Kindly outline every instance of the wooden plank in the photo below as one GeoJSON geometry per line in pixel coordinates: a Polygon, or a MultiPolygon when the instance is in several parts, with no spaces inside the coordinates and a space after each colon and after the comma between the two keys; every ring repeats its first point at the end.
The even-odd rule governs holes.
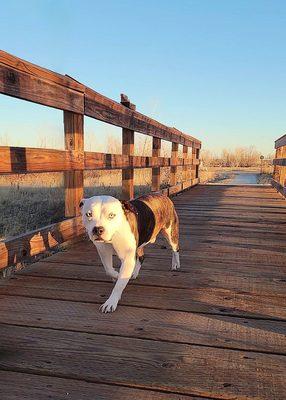
{"type": "MultiPolygon", "coordinates": [[[[134,170],[132,167],[126,170],[122,170],[122,198],[126,200],[130,200],[130,199],[134,198],[134,170]]],[[[123,127],[122,132],[122,155],[127,156],[134,156],[134,130],[129,129],[123,127]]],[[[126,109],[134,111],[136,107],[134,104],[131,104],[127,96],[121,93],[121,103],[126,109]]],[[[129,159],[129,164],[131,163],[131,159],[129,159]]]]}
{"type": "Polygon", "coordinates": [[[182,191],[183,188],[182,183],[178,183],[174,185],[169,187],[169,196],[174,195],[181,191],[182,191]]]}
{"type": "Polygon", "coordinates": [[[286,354],[286,322],[252,319],[207,315],[165,310],[163,314],[160,310],[121,306],[110,318],[96,310],[94,304],[76,302],[29,298],[14,296],[0,296],[1,322],[6,324],[21,325],[25,324],[34,327],[49,328],[99,334],[109,334],[128,337],[175,342],[180,343],[219,347],[242,350],[249,350],[269,353],[286,354]]]}
{"type": "Polygon", "coordinates": [[[0,93],[25,100],[60,109],[84,114],[84,94],[74,90],[37,77],[37,78],[29,74],[0,63],[0,93]]]}
{"type": "MultiPolygon", "coordinates": [[[[133,198],[134,198],[134,172],[133,168],[128,168],[130,169],[123,169],[122,172],[122,199],[129,200],[133,198]]],[[[134,150],[134,131],[133,131],[123,128],[122,133],[122,154],[125,156],[129,156],[129,155],[133,156],[134,150]]]]}
{"type": "Polygon", "coordinates": [[[175,186],[177,183],[177,166],[174,165],[177,165],[178,149],[178,144],[173,142],[172,144],[171,157],[172,160],[171,163],[170,180],[170,184],[171,186],[175,186]]]}
{"type": "Polygon", "coordinates": [[[84,380],[76,380],[64,378],[58,378],[54,376],[36,375],[11,371],[0,371],[0,388],[1,394],[5,400],[21,400],[25,399],[48,400],[54,399],[55,400],[88,400],[92,399],[101,400],[121,399],[128,400],[200,400],[201,398],[196,397],[165,393],[149,390],[144,390],[116,385],[111,385],[88,382],[84,380]]]}
{"type": "Polygon", "coordinates": [[[201,146],[201,142],[196,139],[164,125],[134,110],[128,108],[124,105],[116,102],[86,87],[85,96],[85,115],[92,117],[97,119],[117,126],[160,138],[166,140],[191,146],[193,145],[199,147],[201,146]]]}
{"type": "Polygon", "coordinates": [[[275,141],[275,149],[280,148],[278,147],[286,146],[286,134],[284,134],[284,135],[280,137],[280,138],[275,141]]]}
{"type": "Polygon", "coordinates": [[[1,160],[0,169],[1,174],[11,173],[44,172],[52,172],[72,170],[83,168],[83,156],[73,151],[66,151],[49,149],[35,148],[14,147],[0,146],[0,156],[1,160]]]}
{"type": "Polygon", "coordinates": [[[273,165],[282,166],[286,166],[286,158],[278,158],[273,160],[273,165]]]}
{"type": "Polygon", "coordinates": [[[83,85],[71,78],[67,76],[62,75],[50,70],[40,67],[36,65],[14,56],[0,49],[0,63],[20,71],[27,73],[32,76],[39,79],[43,79],[57,84],[80,92],[84,92],[84,85],[83,85]]]}
{"type": "MultiPolygon", "coordinates": [[[[101,169],[142,168],[171,166],[171,159],[167,157],[126,156],[126,155],[95,152],[84,152],[84,166],[83,163],[83,154],[72,150],[60,150],[37,148],[14,147],[0,146],[0,155],[1,159],[0,174],[10,173],[45,172],[51,172],[88,169],[92,170],[101,169]]],[[[183,165],[183,159],[178,159],[177,165],[183,165]]]]}
{"type": "Polygon", "coordinates": [[[138,112],[132,106],[130,109],[126,107],[126,101],[120,104],[86,87],[69,76],[64,76],[48,70],[13,56],[1,50],[0,55],[0,92],[11,96],[20,98],[53,107],[82,114],[122,127],[160,138],[191,146],[200,147],[202,142],[173,128],[168,127],[138,112]]]}
{"type": "MultiPolygon", "coordinates": [[[[135,156],[131,156],[118,154],[114,154],[95,152],[84,152],[85,162],[85,169],[123,169],[132,167],[133,168],[143,168],[158,167],[171,166],[171,158],[165,157],[157,157],[135,156]]],[[[178,159],[178,165],[183,165],[183,159],[178,159]]]]}
{"type": "MultiPolygon", "coordinates": [[[[188,181],[190,179],[188,166],[184,164],[184,166],[182,168],[182,181],[188,181]]],[[[183,146],[183,152],[182,154],[184,162],[188,157],[188,148],[187,146],[183,146]]]]}
{"type": "MultiPolygon", "coordinates": [[[[239,317],[246,317],[273,320],[286,320],[286,297],[282,295],[273,296],[273,293],[263,295],[263,296],[242,291],[231,290],[209,286],[185,288],[167,288],[163,287],[135,285],[129,284],[125,290],[119,305],[124,305],[165,310],[170,310],[232,316],[239,317]]],[[[4,283],[0,281],[0,295],[6,295],[10,294],[19,296],[45,298],[58,300],[88,302],[98,304],[102,304],[109,296],[114,285],[113,282],[108,283],[79,280],[25,276],[18,275],[17,279],[13,278],[4,283]]]]}
{"type": "Polygon", "coordinates": [[[64,173],[65,199],[65,217],[74,217],[80,215],[80,210],[79,206],[80,202],[83,197],[83,193],[84,179],[83,175],[84,161],[84,120],[83,115],[64,111],[65,146],[66,150],[74,152],[82,162],[80,170],[70,171],[64,173]]]}
{"type": "MultiPolygon", "coordinates": [[[[165,268],[157,269],[160,259],[153,259],[146,256],[146,264],[140,273],[138,279],[132,280],[132,284],[139,285],[156,286],[187,289],[193,288],[210,287],[213,285],[218,288],[259,295],[267,294],[268,295],[272,294],[286,296],[286,289],[285,284],[286,276],[286,272],[281,269],[276,268],[265,271],[251,266],[239,268],[231,266],[226,270],[225,267],[218,264],[211,266],[186,266],[184,262],[182,271],[178,272],[170,272],[171,261],[165,268]],[[222,274],[224,275],[224,280],[220,279],[222,274]]],[[[104,272],[99,258],[97,258],[95,265],[86,265],[62,263],[58,264],[53,263],[46,259],[46,261],[37,263],[32,267],[27,268],[19,275],[42,277],[53,277],[65,279],[79,279],[101,282],[110,282],[110,278],[104,272]]]]}
{"type": "Polygon", "coordinates": [[[15,265],[26,260],[30,260],[35,259],[38,254],[51,249],[62,243],[66,242],[84,233],[84,229],[82,225],[81,217],[73,218],[38,229],[29,232],[12,238],[6,239],[0,242],[0,270],[9,266],[15,265]]]}
{"type": "Polygon", "coordinates": [[[84,380],[90,382],[114,383],[131,387],[142,388],[223,399],[235,398],[241,400],[255,398],[263,400],[284,400],[286,387],[285,375],[286,371],[286,360],[284,356],[206,347],[174,343],[82,333],[3,325],[0,332],[0,340],[4,350],[0,362],[0,369],[12,370],[37,374],[84,380]]]}
{"type": "MultiPolygon", "coordinates": [[[[228,264],[247,265],[254,265],[272,268],[276,265],[281,267],[285,265],[285,256],[283,250],[283,241],[278,248],[262,241],[260,246],[256,246],[252,249],[253,243],[246,241],[245,245],[240,245],[225,243],[222,236],[222,241],[208,241],[207,243],[202,239],[196,237],[195,231],[190,230],[188,235],[181,234],[181,252],[182,268],[192,268],[196,265],[202,266],[202,263],[210,260],[214,263],[217,262],[222,263],[226,261],[228,264]]],[[[49,258],[49,262],[65,262],[79,264],[86,264],[93,265],[98,258],[95,248],[92,243],[88,243],[82,242],[65,253],[55,254],[49,258]],[[84,251],[85,257],[81,257],[84,251]]],[[[161,268],[161,259],[171,259],[171,254],[164,241],[158,240],[158,245],[150,245],[145,248],[145,251],[148,256],[144,265],[145,269],[147,264],[153,260],[158,269],[168,270],[168,266],[163,263],[161,268]],[[163,244],[165,248],[161,248],[163,244]]],[[[181,231],[185,228],[181,223],[181,231]]],[[[227,230],[226,235],[232,235],[227,230]]],[[[269,240],[266,236],[265,241],[269,240]]],[[[186,228],[188,231],[188,224],[186,228]]]]}
{"type": "Polygon", "coordinates": [[[271,185],[280,193],[285,197],[286,197],[286,189],[285,185],[284,187],[279,183],[272,179],[271,181],[271,185]]]}
{"type": "MultiPolygon", "coordinates": [[[[155,167],[157,168],[152,168],[152,188],[151,186],[152,191],[158,191],[160,188],[160,180],[161,182],[160,173],[160,167],[155,167]]],[[[160,157],[161,153],[161,139],[159,138],[153,137],[152,144],[152,158],[156,158],[160,157]]]]}

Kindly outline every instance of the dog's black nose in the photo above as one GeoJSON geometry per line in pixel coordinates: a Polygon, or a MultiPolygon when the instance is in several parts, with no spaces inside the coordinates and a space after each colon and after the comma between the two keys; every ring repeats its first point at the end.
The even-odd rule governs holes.
{"type": "Polygon", "coordinates": [[[104,231],[104,227],[100,226],[99,227],[95,226],[92,231],[93,234],[98,236],[102,235],[104,231]]]}

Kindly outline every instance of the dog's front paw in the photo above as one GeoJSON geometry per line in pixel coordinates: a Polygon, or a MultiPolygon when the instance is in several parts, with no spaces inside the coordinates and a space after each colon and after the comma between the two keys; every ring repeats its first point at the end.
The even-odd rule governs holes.
{"type": "Polygon", "coordinates": [[[115,311],[117,307],[118,301],[117,299],[113,297],[109,297],[107,301],[103,304],[100,307],[101,312],[106,313],[113,312],[115,311]]]}
{"type": "Polygon", "coordinates": [[[174,252],[172,258],[172,263],[171,270],[174,271],[179,270],[180,268],[180,263],[179,254],[178,252],[174,252]]]}

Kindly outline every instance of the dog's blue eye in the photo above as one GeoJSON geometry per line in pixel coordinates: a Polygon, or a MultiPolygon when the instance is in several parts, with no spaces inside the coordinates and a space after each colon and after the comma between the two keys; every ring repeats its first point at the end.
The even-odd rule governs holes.
{"type": "Polygon", "coordinates": [[[92,217],[92,212],[90,211],[89,210],[86,214],[86,215],[88,218],[92,217]]]}
{"type": "Polygon", "coordinates": [[[115,214],[114,213],[110,213],[108,217],[110,218],[108,219],[111,219],[115,217],[115,214]]]}

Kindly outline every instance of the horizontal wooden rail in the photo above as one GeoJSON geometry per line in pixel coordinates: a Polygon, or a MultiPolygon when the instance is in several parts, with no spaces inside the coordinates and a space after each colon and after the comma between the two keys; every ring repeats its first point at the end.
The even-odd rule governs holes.
{"type": "Polygon", "coordinates": [[[286,134],[285,134],[275,141],[275,149],[277,149],[281,147],[286,146],[286,134]]]}
{"type": "Polygon", "coordinates": [[[75,170],[119,169],[138,168],[166,167],[171,166],[185,166],[198,165],[200,160],[189,158],[180,158],[174,159],[166,157],[127,156],[119,154],[112,154],[96,152],[85,152],[81,154],[75,151],[69,150],[59,150],[36,148],[10,147],[4,146],[0,146],[0,174],[48,172],[57,172],[75,170]]]}
{"type": "Polygon", "coordinates": [[[285,197],[286,197],[286,134],[281,137],[275,141],[275,145],[276,153],[274,161],[273,159],[274,170],[272,182],[272,186],[278,191],[285,197]]]}
{"type": "Polygon", "coordinates": [[[185,134],[174,128],[162,124],[157,121],[102,95],[67,76],[61,75],[35,65],[11,55],[3,51],[0,51],[0,92],[4,94],[52,107],[85,115],[95,118],[104,122],[166,140],[188,146],[192,146],[197,148],[201,148],[201,142],[195,138],[185,134]]]}
{"type": "Polygon", "coordinates": [[[44,172],[52,172],[74,170],[78,170],[83,169],[84,156],[71,151],[36,148],[11,147],[0,146],[0,174],[11,173],[44,172]]]}
{"type": "Polygon", "coordinates": [[[9,266],[14,266],[26,260],[30,261],[39,254],[48,251],[57,246],[73,239],[85,233],[82,223],[81,217],[76,217],[41,228],[15,237],[0,241],[0,270],[9,266]]]}
{"type": "Polygon", "coordinates": [[[286,166],[286,158],[282,158],[280,159],[274,159],[273,161],[273,165],[282,166],[286,166]]]}

